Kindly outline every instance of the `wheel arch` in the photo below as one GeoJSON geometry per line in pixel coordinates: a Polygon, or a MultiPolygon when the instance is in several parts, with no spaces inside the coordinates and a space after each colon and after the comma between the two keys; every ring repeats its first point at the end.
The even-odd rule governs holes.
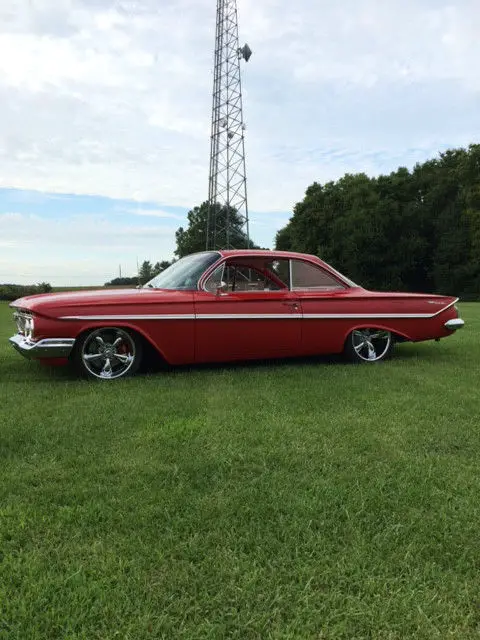
{"type": "Polygon", "coordinates": [[[405,333],[396,329],[385,323],[381,323],[373,321],[369,322],[366,321],[355,325],[351,325],[345,333],[343,337],[343,342],[344,348],[351,333],[356,330],[369,329],[373,328],[390,332],[395,342],[406,342],[412,341],[412,338],[405,333]]]}
{"type": "Polygon", "coordinates": [[[80,339],[85,335],[91,331],[103,328],[116,327],[129,331],[142,339],[142,342],[145,349],[144,356],[149,351],[157,355],[166,363],[169,363],[163,352],[155,342],[150,337],[147,332],[136,326],[124,321],[102,322],[97,321],[83,326],[76,336],[75,339],[75,345],[77,345],[80,339]]]}

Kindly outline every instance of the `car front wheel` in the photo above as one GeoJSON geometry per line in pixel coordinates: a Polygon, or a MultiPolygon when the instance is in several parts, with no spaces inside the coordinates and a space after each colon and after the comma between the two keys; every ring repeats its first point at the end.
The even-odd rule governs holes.
{"type": "Polygon", "coordinates": [[[114,327],[104,327],[92,330],[85,334],[79,339],[74,352],[74,362],[77,368],[82,375],[89,378],[108,379],[108,380],[121,378],[135,373],[139,367],[142,355],[142,347],[141,340],[135,335],[123,329],[114,327]]]}
{"type": "Polygon", "coordinates": [[[391,354],[394,342],[391,332],[373,328],[363,328],[352,331],[349,335],[346,342],[344,351],[347,358],[353,362],[359,363],[364,362],[377,362],[388,358],[391,354]]]}

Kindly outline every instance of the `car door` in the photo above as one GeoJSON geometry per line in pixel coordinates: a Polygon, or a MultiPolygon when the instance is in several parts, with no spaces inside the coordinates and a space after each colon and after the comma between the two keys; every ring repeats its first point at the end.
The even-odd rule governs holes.
{"type": "MultiPolygon", "coordinates": [[[[195,355],[198,362],[237,360],[298,355],[301,345],[301,325],[302,311],[299,297],[287,288],[276,288],[275,284],[265,278],[265,274],[250,268],[243,267],[243,271],[236,266],[236,283],[232,282],[232,277],[223,275],[223,288],[217,291],[215,286],[207,286],[205,290],[194,292],[195,318],[195,355]]],[[[216,276],[212,276],[214,283],[216,276]]]]}
{"type": "Polygon", "coordinates": [[[350,289],[332,274],[319,266],[303,259],[291,259],[291,293],[297,296],[301,303],[303,312],[301,352],[304,355],[312,355],[338,353],[342,351],[346,333],[350,322],[348,316],[351,311],[352,295],[350,289]]]}

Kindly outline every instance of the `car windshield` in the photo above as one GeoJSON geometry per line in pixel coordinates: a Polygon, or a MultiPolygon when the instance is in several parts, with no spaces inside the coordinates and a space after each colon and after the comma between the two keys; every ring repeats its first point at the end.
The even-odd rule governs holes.
{"type": "Polygon", "coordinates": [[[198,281],[207,268],[214,263],[220,258],[220,254],[216,252],[204,252],[190,255],[183,258],[175,262],[144,285],[143,288],[193,290],[197,288],[198,281]]]}

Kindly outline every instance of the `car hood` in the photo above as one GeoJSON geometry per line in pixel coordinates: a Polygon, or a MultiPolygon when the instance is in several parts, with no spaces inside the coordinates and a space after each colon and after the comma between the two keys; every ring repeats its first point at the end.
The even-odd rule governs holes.
{"type": "Polygon", "coordinates": [[[149,289],[102,289],[98,290],[76,291],[33,295],[20,298],[11,303],[11,307],[37,313],[48,316],[56,316],[59,311],[63,312],[67,309],[116,306],[141,305],[153,303],[175,303],[193,300],[193,291],[149,289]]]}

